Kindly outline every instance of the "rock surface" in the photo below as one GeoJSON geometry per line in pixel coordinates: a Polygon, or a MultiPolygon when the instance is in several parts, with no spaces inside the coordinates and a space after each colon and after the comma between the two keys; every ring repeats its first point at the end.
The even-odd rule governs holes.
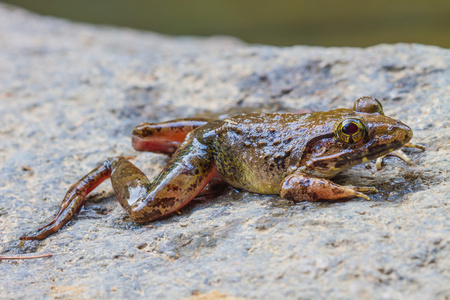
{"type": "Polygon", "coordinates": [[[28,260],[0,260],[0,298],[77,299],[91,298],[226,299],[450,299],[449,144],[450,50],[428,46],[404,44],[375,46],[366,49],[303,47],[280,48],[246,45],[232,38],[218,37],[203,39],[192,37],[175,38],[131,30],[76,24],[63,20],[39,16],[5,5],[0,5],[0,256],[51,253],[54,257],[28,260]],[[352,106],[355,98],[370,94],[382,101],[387,115],[400,119],[414,129],[414,142],[427,146],[426,152],[408,151],[415,163],[409,166],[395,158],[388,158],[384,170],[376,171],[372,163],[354,168],[338,176],[335,181],[357,185],[374,185],[382,191],[370,202],[359,199],[344,202],[292,203],[277,196],[267,196],[232,190],[214,200],[194,203],[176,214],[144,226],[134,224],[118,204],[108,183],[102,185],[77,218],[58,233],[41,242],[19,242],[18,238],[45,223],[56,211],[67,187],[108,157],[119,155],[136,157],[135,163],[151,177],[155,176],[168,160],[163,155],[138,153],[131,148],[129,134],[133,126],[143,121],[157,121],[202,115],[222,116],[242,111],[293,111],[305,108],[321,110],[352,106]]]}

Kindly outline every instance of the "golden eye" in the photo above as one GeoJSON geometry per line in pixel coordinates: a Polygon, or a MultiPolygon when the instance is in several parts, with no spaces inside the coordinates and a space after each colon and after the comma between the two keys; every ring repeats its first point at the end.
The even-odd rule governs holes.
{"type": "Polygon", "coordinates": [[[362,120],[358,119],[349,119],[342,121],[337,127],[336,133],[336,137],[343,142],[348,143],[355,143],[359,141],[364,137],[365,131],[365,125],[362,120]]]}

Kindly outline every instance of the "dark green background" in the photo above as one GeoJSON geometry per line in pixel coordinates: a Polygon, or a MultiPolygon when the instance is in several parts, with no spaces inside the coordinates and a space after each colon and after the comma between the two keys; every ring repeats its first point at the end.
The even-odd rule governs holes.
{"type": "Polygon", "coordinates": [[[388,1],[348,0],[183,0],[32,0],[9,0],[4,2],[18,5],[45,15],[52,15],[79,21],[101,24],[112,24],[176,35],[199,35],[206,36],[220,34],[236,36],[250,43],[281,45],[292,45],[296,44],[330,46],[368,46],[381,43],[411,42],[450,47],[450,0],[392,0],[388,1]]]}

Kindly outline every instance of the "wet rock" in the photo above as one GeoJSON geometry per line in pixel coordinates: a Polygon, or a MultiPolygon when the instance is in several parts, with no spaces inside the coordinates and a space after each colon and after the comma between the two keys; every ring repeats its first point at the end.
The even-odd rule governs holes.
{"type": "Polygon", "coordinates": [[[415,44],[379,45],[365,49],[343,48],[250,46],[226,37],[203,38],[187,37],[177,38],[130,30],[79,24],[53,18],[39,16],[5,5],[0,7],[0,255],[17,255],[51,253],[54,257],[29,260],[1,260],[0,298],[162,298],[171,299],[213,297],[219,298],[296,299],[300,298],[445,299],[450,297],[449,167],[450,50],[415,44]],[[297,111],[301,109],[324,110],[352,106],[355,99],[364,95],[371,95],[381,100],[387,115],[400,119],[414,129],[414,142],[427,146],[426,152],[409,151],[414,163],[411,167],[394,158],[388,158],[382,171],[360,165],[338,176],[335,181],[347,184],[376,186],[381,192],[370,202],[359,199],[343,202],[292,203],[276,196],[259,195],[231,190],[215,199],[194,203],[173,215],[147,225],[135,225],[111,195],[109,183],[98,188],[98,196],[90,200],[77,218],[56,234],[41,242],[19,242],[18,238],[48,221],[57,209],[63,195],[70,185],[108,157],[119,155],[136,157],[135,163],[151,177],[155,176],[167,162],[167,157],[149,153],[137,153],[131,148],[129,135],[132,127],[143,121],[153,122],[200,115],[224,116],[241,111],[297,111]]]}

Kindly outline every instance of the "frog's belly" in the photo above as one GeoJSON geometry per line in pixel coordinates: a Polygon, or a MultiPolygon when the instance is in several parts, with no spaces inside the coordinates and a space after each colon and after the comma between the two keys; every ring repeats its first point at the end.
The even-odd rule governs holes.
{"type": "Polygon", "coordinates": [[[280,188],[280,183],[276,183],[272,182],[273,183],[263,182],[259,182],[255,180],[243,180],[238,182],[227,178],[224,178],[227,183],[234,187],[239,189],[243,189],[254,193],[263,194],[279,194],[280,188]]]}
{"type": "Polygon", "coordinates": [[[222,162],[216,162],[216,167],[218,172],[227,183],[234,187],[256,193],[265,194],[279,194],[281,181],[287,176],[282,172],[268,170],[265,166],[255,167],[241,163],[227,164],[222,162]]]}

